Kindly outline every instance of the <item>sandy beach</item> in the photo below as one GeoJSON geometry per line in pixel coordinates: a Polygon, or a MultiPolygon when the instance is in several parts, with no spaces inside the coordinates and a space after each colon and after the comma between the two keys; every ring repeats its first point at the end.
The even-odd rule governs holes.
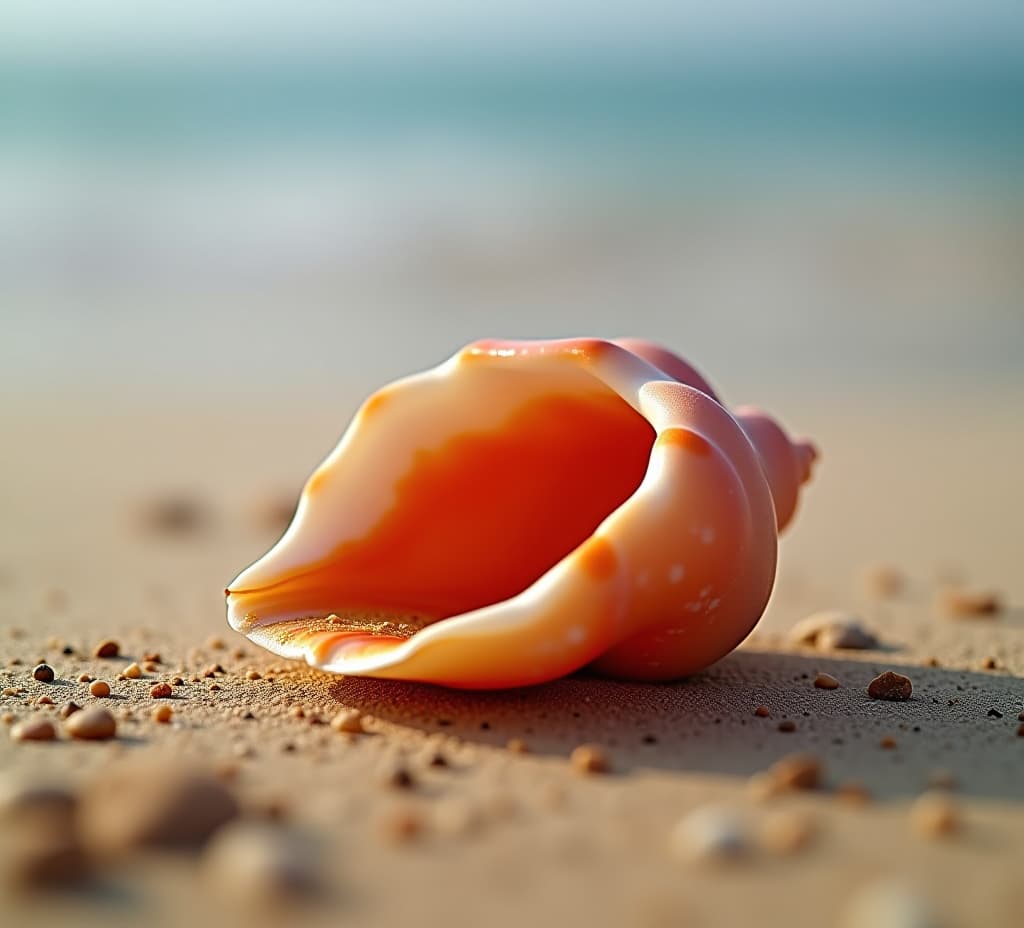
{"type": "Polygon", "coordinates": [[[61,397],[6,404],[0,557],[3,727],[13,730],[20,721],[41,714],[57,723],[58,740],[46,744],[0,738],[8,816],[28,783],[59,782],[79,797],[79,814],[116,821],[152,801],[193,764],[209,773],[237,802],[241,821],[270,822],[269,848],[286,834],[307,856],[302,889],[274,894],[271,866],[214,845],[204,851],[86,850],[76,869],[95,868],[80,885],[51,862],[55,887],[31,888],[17,866],[35,844],[13,825],[4,829],[6,916],[47,918],[51,924],[178,923],[182,917],[251,917],[286,910],[289,919],[372,925],[743,925],[755,910],[764,925],[1018,925],[1023,899],[1019,866],[1024,851],[1024,581],[1019,570],[1019,528],[1024,518],[1016,471],[1024,451],[1012,395],[962,393],[937,407],[912,395],[799,400],[779,411],[798,430],[812,434],[824,452],[819,470],[784,541],[777,589],[765,618],[739,650],[703,673],[674,684],[631,684],[578,675],[539,688],[482,694],[332,676],[272,657],[234,633],[223,622],[223,585],[268,547],[308,470],[335,440],[349,409],[224,399],[216,410],[188,401],[156,403],[61,397]],[[858,614],[882,645],[874,651],[822,650],[787,639],[787,629],[822,608],[858,614]],[[738,821],[746,852],[726,861],[701,853],[699,837],[673,838],[673,827],[696,809],[738,821]],[[116,717],[117,737],[107,741],[70,740],[58,710],[66,702],[104,706],[116,717]],[[765,796],[765,778],[755,776],[793,753],[813,757],[822,766],[818,787],[765,796]],[[949,617],[936,599],[950,585],[999,595],[996,615],[949,617]],[[874,700],[866,694],[870,680],[887,669],[913,680],[913,697],[905,703],[874,700]],[[599,745],[611,768],[607,772],[581,773],[571,753],[581,744],[599,745]],[[363,734],[338,732],[328,722],[351,707],[365,714],[363,734]],[[102,796],[102,784],[132,775],[122,805],[102,796]],[[83,672],[110,683],[112,696],[90,696],[83,672]],[[935,921],[910,921],[899,905],[934,910],[935,921]],[[113,638],[121,647],[117,658],[94,657],[94,647],[113,638]],[[33,666],[42,659],[55,670],[55,680],[33,680],[33,666]],[[156,684],[180,678],[169,699],[152,698],[156,684]],[[172,707],[172,720],[161,724],[150,717],[157,703],[172,707]],[[118,679],[131,662],[147,667],[137,679],[118,679]],[[820,672],[840,683],[830,691],[813,685],[820,672]],[[130,772],[150,758],[133,806],[139,775],[130,772]],[[939,812],[920,804],[930,788],[939,812]]]}

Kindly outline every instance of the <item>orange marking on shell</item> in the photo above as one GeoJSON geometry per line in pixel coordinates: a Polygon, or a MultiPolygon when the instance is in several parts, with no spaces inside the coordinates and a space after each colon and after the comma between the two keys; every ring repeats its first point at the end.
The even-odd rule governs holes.
{"type": "Polygon", "coordinates": [[[382,409],[388,403],[390,396],[388,392],[384,390],[380,390],[370,396],[364,403],[361,410],[362,417],[372,417],[382,409]]]}
{"type": "Polygon", "coordinates": [[[608,540],[599,536],[591,539],[579,550],[578,555],[579,562],[589,575],[596,579],[603,580],[608,578],[614,574],[618,565],[618,558],[614,548],[608,540]]]}
{"type": "Polygon", "coordinates": [[[658,442],[683,448],[699,456],[709,456],[712,452],[712,446],[703,436],[692,430],[681,428],[668,428],[658,436],[658,442]]]}

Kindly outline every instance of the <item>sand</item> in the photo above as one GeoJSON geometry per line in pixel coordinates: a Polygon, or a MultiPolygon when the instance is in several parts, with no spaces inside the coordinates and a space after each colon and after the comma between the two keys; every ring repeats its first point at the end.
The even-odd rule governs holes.
{"type": "MultiPolygon", "coordinates": [[[[308,471],[336,439],[351,409],[225,400],[202,408],[85,397],[4,405],[0,546],[0,684],[25,691],[0,699],[0,710],[20,720],[39,710],[59,723],[57,708],[66,700],[107,706],[118,720],[118,738],[103,742],[26,743],[0,737],[4,782],[57,780],[82,790],[149,755],[170,772],[195,764],[215,771],[252,819],[277,818],[311,855],[319,888],[281,903],[290,921],[378,925],[759,925],[865,924],[851,899],[881,878],[894,881],[951,926],[1018,926],[1024,901],[1024,737],[1017,737],[1024,687],[1024,578],[1019,569],[1024,506],[1018,476],[1024,445],[1012,402],[889,402],[882,394],[799,403],[782,412],[819,442],[825,457],[783,552],[778,586],[764,621],[738,651],[694,679],[645,686],[579,676],[528,690],[479,694],[324,675],[268,655],[226,628],[221,590],[236,572],[274,542],[280,516],[308,471]],[[729,861],[690,860],[670,848],[670,833],[681,817],[710,804],[724,808],[751,834],[748,853],[729,861]],[[883,642],[875,652],[821,651],[788,643],[784,632],[798,620],[824,607],[856,612],[883,642]],[[764,799],[749,784],[751,776],[794,751],[815,755],[823,765],[823,787],[764,799]],[[954,784],[960,828],[932,838],[915,827],[912,804],[935,779],[954,784]],[[934,601],[949,581],[998,592],[1007,607],[996,617],[955,619],[941,614],[934,601]],[[915,690],[907,702],[872,701],[865,690],[886,669],[907,675],[915,690]],[[880,600],[864,585],[863,572],[878,562],[907,578],[900,594],[880,600]],[[792,813],[808,824],[807,846],[783,854],[777,815],[792,813]],[[584,742],[602,747],[611,772],[581,775],[568,758],[584,742]],[[339,733],[324,723],[345,706],[369,714],[364,735],[339,733]],[[139,679],[117,680],[118,671],[156,651],[162,661],[139,679]],[[857,780],[872,794],[866,805],[843,800],[835,788],[857,780]],[[185,499],[187,516],[153,521],[153,506],[185,499]],[[166,701],[150,697],[152,685],[179,675],[185,680],[166,701]],[[91,698],[81,672],[110,682],[111,698],[91,698]],[[108,636],[120,642],[119,658],[96,659],[92,648],[108,636]],[[43,657],[57,672],[53,683],[32,680],[32,667],[43,657]],[[149,718],[158,702],[174,709],[166,725],[149,718]],[[819,672],[838,679],[837,690],[814,687],[819,672]],[[394,785],[398,767],[409,773],[412,786],[394,785]],[[27,705],[42,694],[54,698],[52,708],[27,705]],[[765,827],[777,837],[761,848],[756,836],[765,827]]],[[[232,867],[192,853],[136,853],[98,861],[94,879],[72,892],[5,890],[2,917],[46,917],[49,924],[185,923],[253,916],[230,891],[232,867]]]]}

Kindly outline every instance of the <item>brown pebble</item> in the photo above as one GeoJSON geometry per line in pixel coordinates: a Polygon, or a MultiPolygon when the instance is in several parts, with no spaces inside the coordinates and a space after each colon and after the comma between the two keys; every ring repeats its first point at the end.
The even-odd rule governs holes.
{"type": "Polygon", "coordinates": [[[184,685],[184,680],[179,676],[175,676],[170,682],[172,686],[180,686],[184,685]]]}
{"type": "Polygon", "coordinates": [[[295,718],[301,719],[305,718],[306,714],[305,709],[301,706],[295,706],[291,708],[289,715],[295,718]]]}
{"type": "Polygon", "coordinates": [[[796,725],[794,721],[786,719],[779,722],[777,727],[778,731],[785,733],[791,733],[796,731],[796,725]]]}
{"type": "Polygon", "coordinates": [[[0,715],[0,719],[3,723],[8,725],[12,724],[16,721],[17,717],[14,713],[10,712],[5,712],[0,715]]]}
{"type": "Polygon", "coordinates": [[[77,682],[82,683],[87,683],[92,682],[93,678],[90,674],[86,673],[81,673],[77,678],[77,682]]]}
{"type": "Polygon", "coordinates": [[[611,765],[608,755],[600,745],[588,743],[577,746],[570,755],[570,762],[573,768],[577,773],[586,775],[593,774],[606,773],[610,771],[611,765]]]}
{"type": "Polygon", "coordinates": [[[173,715],[173,710],[169,705],[163,704],[154,708],[151,715],[153,721],[164,724],[169,723],[173,715]]]}
{"type": "Polygon", "coordinates": [[[154,499],[141,506],[138,512],[138,523],[144,530],[156,534],[181,536],[198,532],[206,528],[211,520],[211,514],[201,502],[186,496],[169,496],[162,499],[154,499]]]}
{"type": "Polygon", "coordinates": [[[788,637],[791,643],[814,646],[821,650],[845,649],[858,650],[869,650],[878,648],[879,642],[876,636],[861,624],[859,617],[837,610],[826,610],[812,615],[798,622],[789,630],[788,637]]]}
{"type": "Polygon", "coordinates": [[[927,838],[936,838],[950,835],[959,829],[960,819],[958,808],[949,795],[943,792],[925,793],[913,802],[910,810],[911,822],[916,833],[927,838]]]}
{"type": "Polygon", "coordinates": [[[879,740],[879,747],[885,750],[892,750],[896,749],[898,745],[896,739],[891,736],[885,736],[879,740]]]}
{"type": "Polygon", "coordinates": [[[55,705],[54,700],[48,695],[42,695],[35,700],[35,705],[55,705]]]}
{"type": "Polygon", "coordinates": [[[119,656],[120,652],[120,646],[118,642],[114,640],[108,639],[99,643],[94,650],[94,656],[98,658],[111,658],[119,656]]]}
{"type": "Polygon", "coordinates": [[[50,720],[42,716],[33,716],[11,727],[10,736],[17,741],[50,741],[56,738],[56,729],[50,720]]]}
{"type": "Polygon", "coordinates": [[[822,764],[815,756],[804,754],[793,754],[782,758],[770,767],[769,773],[780,788],[788,790],[813,790],[819,788],[822,777],[822,764]]]}
{"type": "Polygon", "coordinates": [[[770,711],[768,707],[763,705],[760,705],[754,709],[754,716],[761,718],[766,718],[770,717],[770,711]]]}
{"type": "Polygon", "coordinates": [[[95,680],[90,684],[89,689],[90,695],[100,698],[109,697],[111,692],[110,687],[105,681],[95,680]]]}
{"type": "Polygon", "coordinates": [[[926,666],[936,668],[940,667],[941,663],[937,657],[931,656],[924,662],[926,666]]]}
{"type": "Polygon", "coordinates": [[[84,740],[106,740],[116,736],[116,721],[109,711],[100,707],[90,707],[70,716],[65,723],[66,730],[74,738],[84,740]]]}
{"type": "Polygon", "coordinates": [[[529,752],[529,748],[525,740],[518,738],[511,738],[506,745],[506,749],[514,753],[524,754],[529,752]]]}
{"type": "Polygon", "coordinates": [[[142,671],[137,663],[133,662],[126,666],[122,673],[125,678],[132,679],[139,679],[142,675],[142,671]]]}
{"type": "Polygon", "coordinates": [[[142,659],[146,662],[158,664],[162,662],[161,656],[159,652],[150,652],[144,652],[142,659]]]}
{"type": "Polygon", "coordinates": [[[209,690],[212,692],[222,691],[222,687],[216,683],[210,684],[209,690]]]}
{"type": "Polygon", "coordinates": [[[215,650],[225,650],[226,645],[223,639],[215,636],[208,639],[206,644],[208,648],[215,650]]]}
{"type": "Polygon", "coordinates": [[[938,603],[940,610],[951,617],[966,618],[993,617],[1002,611],[1002,601],[998,594],[991,592],[983,592],[960,589],[948,589],[939,594],[938,603]]]}
{"type": "Polygon", "coordinates": [[[42,682],[52,682],[55,677],[54,669],[45,663],[39,663],[33,670],[32,675],[35,680],[42,682]]]}
{"type": "Polygon", "coordinates": [[[256,681],[261,679],[262,675],[258,671],[254,670],[249,670],[246,674],[246,679],[250,681],[256,681]]]}
{"type": "Polygon", "coordinates": [[[998,664],[995,658],[991,657],[986,657],[981,663],[981,668],[987,670],[993,670],[998,668],[998,664]]]}
{"type": "Polygon", "coordinates": [[[1024,723],[1023,723],[1018,727],[1017,732],[1017,736],[1020,737],[1024,737],[1024,723]]]}
{"type": "Polygon", "coordinates": [[[159,671],[159,667],[156,663],[151,661],[146,661],[142,666],[143,671],[150,673],[154,673],[159,671]]]}
{"type": "Polygon", "coordinates": [[[83,708],[73,701],[68,701],[62,705],[58,711],[58,713],[62,719],[66,719],[76,712],[80,711],[83,708]]]}
{"type": "Polygon", "coordinates": [[[6,697],[15,697],[20,695],[25,691],[19,687],[8,687],[3,690],[2,695],[6,697]]]}
{"type": "Polygon", "coordinates": [[[153,686],[150,691],[150,697],[156,699],[167,698],[172,696],[172,689],[170,685],[165,682],[160,682],[153,686]]]}
{"type": "Polygon", "coordinates": [[[814,679],[813,684],[815,688],[826,690],[834,690],[840,687],[840,683],[835,677],[823,672],[819,672],[814,679]]]}
{"type": "Polygon", "coordinates": [[[870,683],[867,690],[868,694],[871,698],[889,701],[905,701],[911,698],[912,692],[912,681],[905,676],[890,671],[886,671],[873,679],[870,683]]]}

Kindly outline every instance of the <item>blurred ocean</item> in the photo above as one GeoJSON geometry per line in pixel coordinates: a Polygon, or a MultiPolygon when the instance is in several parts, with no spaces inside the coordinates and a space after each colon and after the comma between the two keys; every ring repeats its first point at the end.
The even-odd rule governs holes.
{"type": "Polygon", "coordinates": [[[770,62],[667,57],[508,61],[295,57],[55,63],[0,61],[0,383],[5,391],[130,386],[136,391],[276,390],[285,387],[365,390],[400,373],[433,363],[468,340],[485,335],[640,334],[664,340],[742,391],[764,382],[835,385],[1021,383],[1024,352],[1024,59],[1015,54],[976,54],[831,60],[826,53],[770,62]]]}

